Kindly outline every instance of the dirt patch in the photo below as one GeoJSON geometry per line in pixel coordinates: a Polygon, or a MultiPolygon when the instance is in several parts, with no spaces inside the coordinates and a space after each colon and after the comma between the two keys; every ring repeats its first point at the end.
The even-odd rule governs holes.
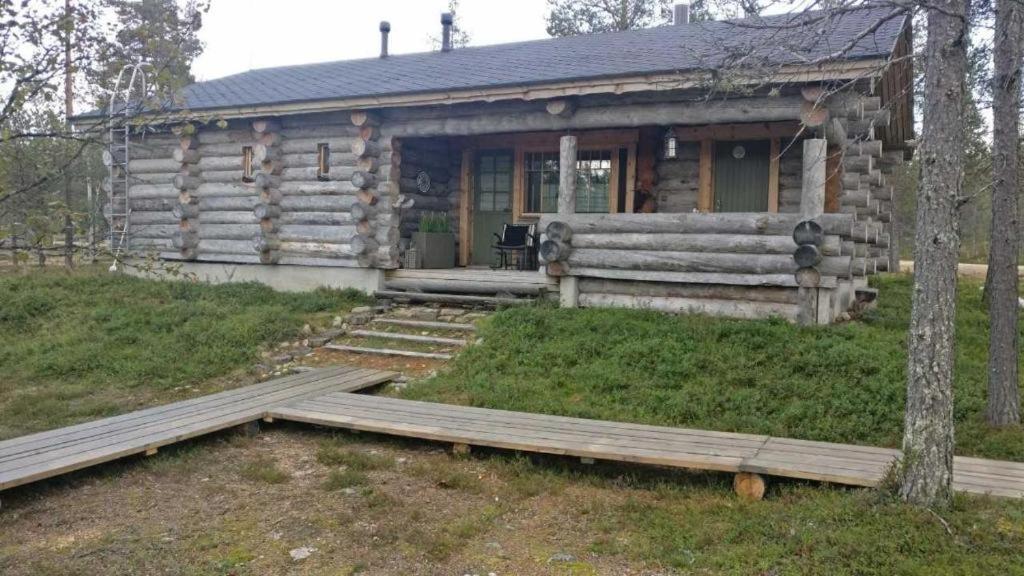
{"type": "Polygon", "coordinates": [[[46,574],[91,574],[144,573],[247,575],[264,574],[641,574],[646,572],[617,556],[599,557],[586,551],[594,529],[581,515],[589,502],[624,496],[583,486],[564,487],[561,480],[528,479],[507,459],[454,458],[437,445],[282,425],[250,438],[229,435],[192,444],[151,458],[113,465],[64,480],[18,489],[6,495],[0,523],[0,573],[10,576],[46,574]],[[337,485],[330,480],[343,472],[357,479],[350,485],[337,485]],[[292,560],[292,551],[309,555],[305,559],[292,560]]]}

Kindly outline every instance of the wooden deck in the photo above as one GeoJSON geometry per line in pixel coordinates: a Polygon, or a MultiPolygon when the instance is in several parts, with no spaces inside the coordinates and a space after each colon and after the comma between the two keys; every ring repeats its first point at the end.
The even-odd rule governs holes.
{"type": "MultiPolygon", "coordinates": [[[[651,426],[446,405],[353,394],[333,393],[301,400],[269,412],[276,418],[436,441],[587,458],[729,472],[761,474],[869,487],[879,485],[901,453],[897,450],[743,434],[651,426]]],[[[957,457],[954,464],[954,487],[957,491],[1020,498],[1024,497],[1024,463],[957,457]]]]}
{"type": "Polygon", "coordinates": [[[263,383],[73,426],[11,439],[0,443],[0,490],[51,477],[134,454],[152,453],[161,446],[255,421],[265,416],[270,408],[305,398],[318,396],[331,392],[351,392],[393,379],[394,373],[375,370],[340,367],[312,371],[267,381],[263,383]]]}

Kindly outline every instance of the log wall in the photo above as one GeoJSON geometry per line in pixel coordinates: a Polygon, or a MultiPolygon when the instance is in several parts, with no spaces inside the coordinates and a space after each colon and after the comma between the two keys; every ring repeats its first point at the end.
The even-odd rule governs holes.
{"type": "Polygon", "coordinates": [[[729,214],[663,214],[549,215],[540,220],[544,233],[540,250],[549,275],[578,279],[580,306],[615,306],[748,318],[780,317],[793,321],[804,321],[808,314],[816,322],[825,324],[850,307],[854,269],[863,260],[844,250],[844,243],[853,244],[859,226],[852,215],[834,214],[818,217],[808,233],[800,234],[801,216],[792,214],[733,213],[729,214]],[[804,296],[808,288],[813,297],[809,302],[804,296]]]}
{"type": "Polygon", "coordinates": [[[421,217],[427,213],[442,213],[448,215],[450,230],[457,231],[459,226],[458,217],[461,156],[461,150],[450,146],[448,138],[417,138],[402,140],[402,161],[400,169],[399,191],[402,199],[402,206],[411,205],[400,210],[402,247],[409,245],[413,233],[419,230],[421,217]],[[430,177],[430,188],[425,192],[418,189],[417,178],[420,172],[424,172],[430,177]]]}

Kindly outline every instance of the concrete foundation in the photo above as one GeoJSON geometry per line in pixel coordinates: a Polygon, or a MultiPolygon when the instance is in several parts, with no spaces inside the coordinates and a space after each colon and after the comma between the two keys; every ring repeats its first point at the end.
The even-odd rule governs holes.
{"type": "MultiPolygon", "coordinates": [[[[307,291],[322,287],[341,289],[351,288],[370,294],[383,287],[385,271],[380,269],[278,265],[207,263],[198,262],[181,262],[180,274],[191,275],[204,282],[215,283],[256,281],[279,291],[307,291]]],[[[143,272],[130,266],[125,269],[130,274],[149,277],[170,277],[161,271],[143,272]]]]}

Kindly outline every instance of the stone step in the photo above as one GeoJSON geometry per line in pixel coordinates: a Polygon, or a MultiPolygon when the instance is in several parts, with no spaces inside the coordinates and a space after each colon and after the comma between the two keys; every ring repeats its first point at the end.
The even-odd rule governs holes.
{"type": "Polygon", "coordinates": [[[495,306],[502,305],[511,306],[531,304],[536,300],[529,298],[514,298],[479,296],[462,294],[445,294],[383,290],[377,290],[374,295],[379,298],[425,302],[463,304],[482,306],[495,306]]]}
{"type": "Polygon", "coordinates": [[[329,344],[324,347],[334,350],[358,353],[385,355],[425,358],[448,360],[454,357],[450,354],[429,352],[420,352],[404,350],[379,348],[363,347],[333,344],[329,344]]]}
{"type": "Polygon", "coordinates": [[[477,328],[471,324],[436,321],[429,321],[405,319],[393,318],[375,318],[371,322],[413,328],[418,328],[432,330],[448,330],[474,332],[477,328]]]}
{"type": "Polygon", "coordinates": [[[395,332],[391,332],[367,330],[351,330],[348,335],[358,337],[388,339],[413,342],[443,345],[463,346],[467,344],[466,340],[461,339],[419,335],[395,332]]]}

